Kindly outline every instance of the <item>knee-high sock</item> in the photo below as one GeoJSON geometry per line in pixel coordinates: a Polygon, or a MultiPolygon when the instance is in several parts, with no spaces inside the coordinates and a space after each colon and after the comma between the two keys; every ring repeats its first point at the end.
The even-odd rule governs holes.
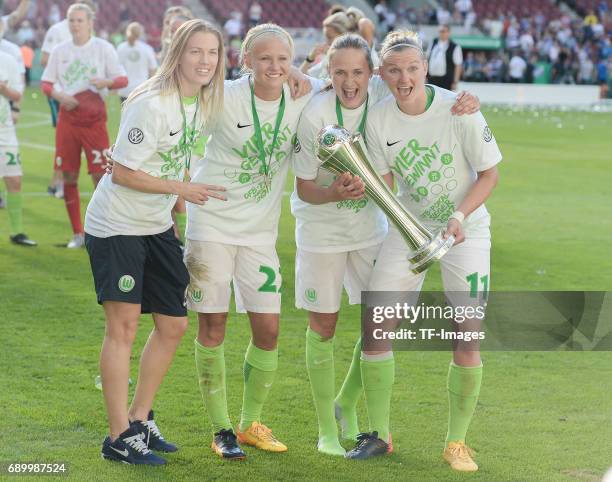
{"type": "Polygon", "coordinates": [[[344,438],[354,439],[359,432],[356,408],[358,402],[363,392],[361,373],[361,338],[359,338],[356,343],[353,351],[353,355],[350,366],[342,386],[335,400],[340,410],[342,429],[342,434],[344,438]]]}
{"type": "Polygon", "coordinates": [[[394,381],[395,365],[393,355],[390,351],[385,358],[369,359],[364,359],[365,354],[362,354],[361,363],[361,372],[370,426],[370,432],[378,431],[378,437],[387,442],[389,438],[389,428],[390,406],[392,387],[394,381]]]}
{"type": "Polygon", "coordinates": [[[64,183],[64,201],[74,234],[78,234],[83,232],[83,228],[81,219],[80,196],[77,184],[72,184],[64,183]]]}
{"type": "Polygon", "coordinates": [[[196,338],[195,343],[195,355],[196,367],[198,375],[199,385],[204,404],[212,424],[214,432],[232,428],[227,408],[225,370],[224,348],[223,344],[216,347],[206,347],[200,344],[196,338]]]}
{"type": "Polygon", "coordinates": [[[278,350],[276,349],[271,351],[263,350],[255,346],[251,340],[248,348],[247,348],[244,365],[244,383],[243,402],[240,426],[240,430],[245,430],[255,421],[260,421],[262,408],[266,400],[274,380],[278,365],[278,350]]]}
{"type": "Polygon", "coordinates": [[[23,232],[22,209],[22,192],[7,192],[7,208],[9,219],[11,235],[15,235],[23,232]]]}
{"type": "Polygon", "coordinates": [[[456,365],[452,362],[449,368],[447,385],[449,400],[449,409],[448,430],[446,439],[446,443],[461,441],[465,441],[466,434],[475,409],[480,391],[483,369],[482,365],[473,367],[465,367],[456,365]]]}
{"type": "Polygon", "coordinates": [[[319,432],[319,438],[333,438],[337,439],[338,433],[334,413],[334,397],[335,393],[334,366],[334,339],[322,340],[321,336],[309,327],[306,333],[306,365],[313,395],[314,402],[318,418],[319,432]]]}

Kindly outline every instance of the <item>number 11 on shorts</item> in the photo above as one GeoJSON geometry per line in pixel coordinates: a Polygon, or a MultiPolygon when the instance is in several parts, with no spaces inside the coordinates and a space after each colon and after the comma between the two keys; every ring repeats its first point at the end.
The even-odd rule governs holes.
{"type": "Polygon", "coordinates": [[[466,276],[466,280],[470,283],[470,297],[475,298],[478,296],[478,289],[479,279],[482,286],[483,299],[487,299],[488,295],[489,285],[489,275],[484,275],[479,278],[478,271],[466,276]]]}

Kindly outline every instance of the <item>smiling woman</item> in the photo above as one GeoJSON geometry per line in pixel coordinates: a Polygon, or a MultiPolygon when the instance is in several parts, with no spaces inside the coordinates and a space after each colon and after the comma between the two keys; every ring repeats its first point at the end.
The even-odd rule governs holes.
{"type": "MultiPolygon", "coordinates": [[[[440,261],[443,283],[448,303],[455,308],[483,304],[490,286],[490,217],[484,204],[497,184],[497,165],[501,160],[501,152],[481,113],[465,116],[452,116],[448,109],[457,96],[451,91],[425,84],[428,65],[417,37],[413,32],[392,32],[382,45],[380,73],[393,95],[372,108],[367,127],[368,148],[380,175],[392,173],[399,186],[398,200],[432,232],[442,232],[445,239],[454,235],[455,244],[440,261]]],[[[459,341],[454,345],[454,351],[448,374],[449,419],[444,458],[456,471],[477,471],[478,467],[466,442],[466,435],[478,398],[482,376],[482,367],[478,343],[459,341]]],[[[368,291],[392,291],[419,292],[427,272],[412,274],[408,260],[412,253],[396,229],[391,229],[383,244],[368,286],[368,291]]],[[[373,353],[363,350],[362,359],[369,364],[372,375],[363,376],[363,384],[372,430],[383,439],[389,432],[389,408],[395,366],[392,352],[373,353]],[[376,398],[376,405],[370,404],[369,395],[376,398]],[[380,390],[381,380],[385,381],[384,390],[380,390]]],[[[478,319],[458,320],[452,327],[457,331],[479,331],[478,319]]],[[[362,452],[367,452],[367,443],[364,439],[362,452]]],[[[372,446],[381,444],[373,439],[372,446]]]]}
{"type": "Polygon", "coordinates": [[[173,235],[171,209],[178,195],[195,204],[203,204],[211,197],[223,200],[222,187],[182,182],[191,158],[191,151],[205,124],[221,112],[223,96],[224,56],[221,34],[212,25],[200,20],[190,20],[178,29],[158,73],[132,92],[124,104],[119,131],[112,155],[114,162],[112,175],[106,174],[100,182],[89,204],[85,221],[85,243],[89,254],[98,301],[103,306],[106,317],[106,332],[100,357],[102,384],[111,434],[103,441],[102,456],[107,459],[133,464],[161,465],[166,461],[149,450],[176,451],[176,446],[163,439],[153,417],[152,406],[156,392],[170,364],[187,324],[184,296],[189,279],[178,240],[173,235]],[[133,401],[128,411],[128,380],[131,350],[141,313],[152,313],[155,326],[142,353],[139,377],[133,401]]]}
{"type": "Polygon", "coordinates": [[[278,362],[277,340],[279,331],[281,276],[278,256],[275,248],[282,197],[299,116],[310,95],[293,99],[286,80],[292,75],[293,41],[285,30],[275,24],[263,24],[251,29],[244,39],[241,54],[243,77],[235,81],[227,81],[224,96],[225,108],[217,124],[210,129],[211,138],[207,146],[204,160],[196,167],[193,178],[197,182],[204,180],[227,185],[228,202],[222,207],[214,202],[201,206],[188,204],[185,261],[191,276],[187,300],[188,308],[198,312],[199,326],[195,349],[195,357],[203,400],[213,427],[212,449],[221,457],[235,459],[246,457],[237,441],[269,451],[278,452],[288,450],[261,421],[262,409],[273,382],[278,362]],[[247,310],[251,324],[252,339],[246,353],[244,365],[245,381],[241,420],[234,434],[227,407],[225,384],[225,361],[223,344],[230,300],[232,281],[238,310],[247,310]]]}

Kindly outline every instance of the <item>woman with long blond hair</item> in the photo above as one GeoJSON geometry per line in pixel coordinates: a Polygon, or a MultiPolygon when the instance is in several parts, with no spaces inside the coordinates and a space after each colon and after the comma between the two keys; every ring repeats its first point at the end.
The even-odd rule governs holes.
{"type": "Polygon", "coordinates": [[[106,330],[100,357],[102,384],[110,431],[102,446],[102,458],[132,464],[162,465],[166,461],[150,450],[176,452],[176,446],[164,440],[154,419],[152,409],[154,398],[188,324],[184,296],[189,277],[183,262],[179,243],[173,235],[170,211],[178,194],[193,204],[203,204],[211,197],[223,200],[222,187],[182,182],[184,173],[189,166],[192,148],[204,125],[215,121],[222,111],[224,67],[223,39],[220,32],[210,24],[197,19],[184,23],[175,34],[166,57],[157,74],[133,91],[124,104],[121,121],[113,153],[113,172],[102,178],[88,207],[85,221],[86,245],[90,258],[98,302],[103,306],[106,318],[106,330]],[[155,325],[141,355],[139,376],[134,397],[128,411],[128,383],[131,351],[141,313],[151,313],[155,325]]]}
{"type": "MultiPolygon", "coordinates": [[[[210,203],[202,207],[188,202],[185,261],[191,276],[187,299],[188,308],[198,313],[199,327],[195,347],[195,356],[202,397],[213,427],[212,449],[222,458],[239,459],[246,457],[237,442],[255,446],[266,451],[280,452],[288,450],[261,421],[262,409],[273,383],[278,364],[277,344],[281,302],[281,284],[280,265],[275,245],[277,237],[281,203],[299,116],[310,95],[293,99],[287,81],[292,72],[302,76],[291,66],[294,52],[292,37],[278,25],[262,24],[251,29],[244,39],[241,55],[245,75],[238,80],[226,82],[223,116],[208,133],[212,134],[204,158],[195,169],[193,180],[200,183],[203,179],[227,186],[227,204],[210,203]],[[233,281],[237,309],[248,311],[252,335],[244,360],[244,389],[241,419],[235,432],[230,421],[226,399],[224,341],[233,281]]],[[[321,88],[321,83],[313,80],[313,85],[305,80],[309,87],[321,88]]]]}

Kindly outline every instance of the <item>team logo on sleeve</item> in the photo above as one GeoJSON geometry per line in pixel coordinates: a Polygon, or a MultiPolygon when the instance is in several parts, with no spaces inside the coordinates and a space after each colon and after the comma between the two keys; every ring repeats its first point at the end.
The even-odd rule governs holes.
{"type": "Polygon", "coordinates": [[[485,126],[483,133],[483,140],[484,138],[485,142],[489,142],[491,141],[493,136],[492,133],[492,132],[488,126],[485,126]]]}
{"type": "Polygon", "coordinates": [[[135,281],[133,277],[129,275],[124,275],[119,279],[118,286],[118,287],[121,291],[126,293],[131,291],[134,287],[135,285],[135,281]]]}
{"type": "Polygon", "coordinates": [[[128,139],[130,143],[134,144],[138,144],[142,142],[144,137],[143,131],[138,128],[133,128],[129,130],[128,135],[128,139]]]}

